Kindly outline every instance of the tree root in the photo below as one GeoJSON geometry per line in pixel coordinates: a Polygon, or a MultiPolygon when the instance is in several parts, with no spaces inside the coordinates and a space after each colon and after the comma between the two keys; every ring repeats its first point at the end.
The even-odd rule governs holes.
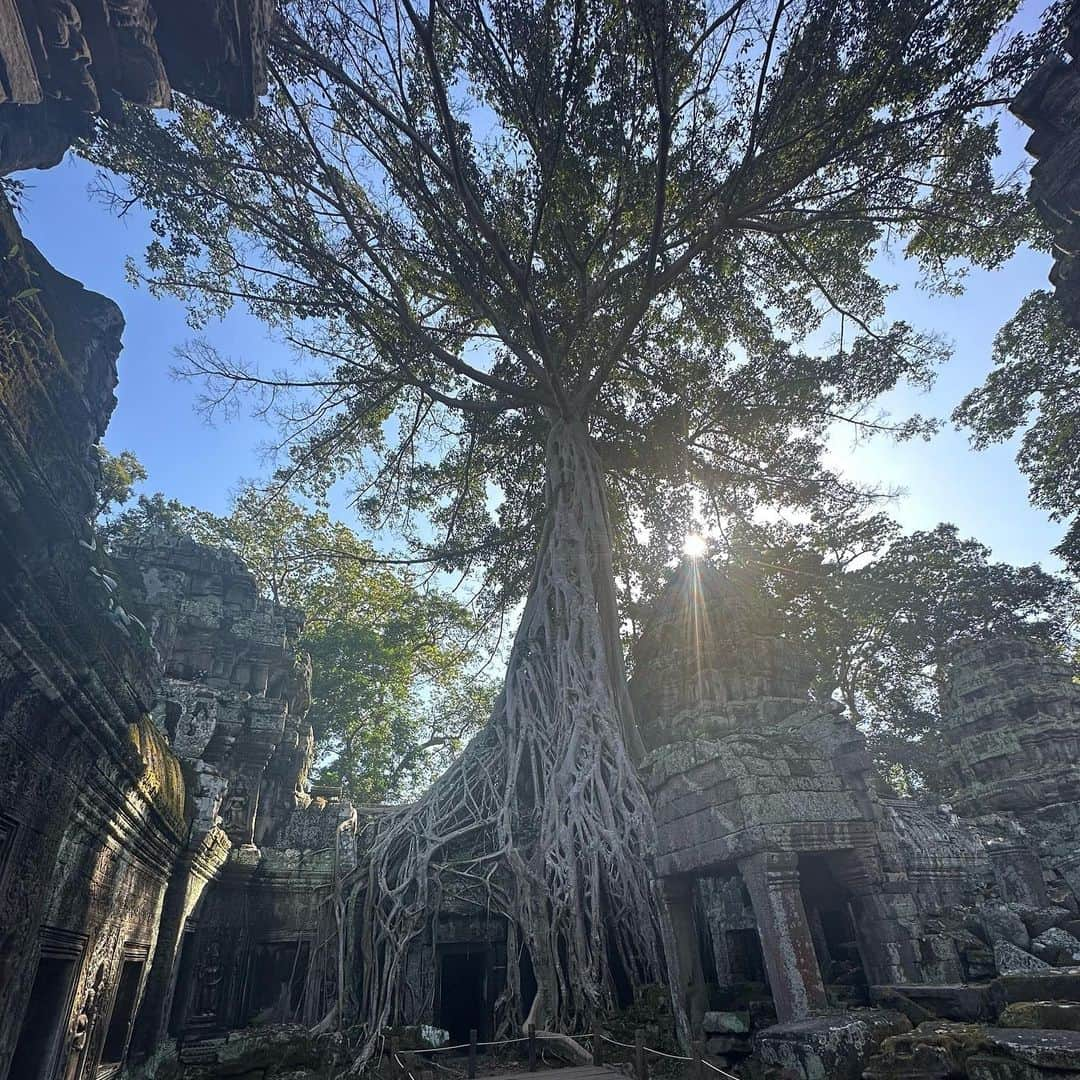
{"type": "MultiPolygon", "coordinates": [[[[417,803],[381,820],[363,873],[350,891],[350,969],[362,971],[360,995],[353,1004],[367,1038],[352,1071],[359,1072],[372,1053],[379,1031],[405,1017],[406,963],[410,949],[436,939],[443,902],[472,905],[506,921],[507,983],[496,1005],[496,1038],[515,1031],[526,1017],[537,1027],[572,1032],[587,1030],[597,1012],[616,1006],[615,966],[630,985],[657,982],[664,971],[658,915],[647,868],[654,837],[653,814],[631,758],[639,747],[627,690],[615,607],[609,527],[601,470],[583,423],[555,421],[547,447],[547,513],[530,592],[509,661],[505,685],[487,725],[417,803]],[[538,987],[534,999],[523,1001],[522,967],[527,954],[538,987]]],[[[413,1002],[409,1013],[430,1012],[432,1001],[413,1002]]]]}

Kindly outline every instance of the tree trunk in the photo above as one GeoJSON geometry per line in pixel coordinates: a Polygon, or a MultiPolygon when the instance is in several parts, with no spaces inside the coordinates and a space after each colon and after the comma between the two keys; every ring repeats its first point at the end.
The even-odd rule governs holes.
{"type": "MultiPolygon", "coordinates": [[[[403,1018],[406,957],[411,947],[436,940],[443,901],[489,913],[507,926],[508,982],[498,1005],[497,1028],[504,1032],[527,1020],[540,1028],[573,1032],[588,1030],[596,1013],[615,1004],[614,964],[634,987],[664,978],[658,919],[647,861],[655,837],[651,809],[633,764],[641,749],[626,685],[614,591],[610,531],[601,469],[583,423],[555,421],[547,445],[546,517],[529,595],[508,663],[505,685],[486,727],[420,800],[379,825],[365,879],[353,894],[360,940],[351,952],[364,969],[358,1017],[368,1033],[365,1061],[380,1029],[403,1018]],[[520,972],[526,949],[539,987],[534,1000],[523,1000],[520,972]]],[[[418,1011],[430,1012],[430,999],[418,1011]]]]}

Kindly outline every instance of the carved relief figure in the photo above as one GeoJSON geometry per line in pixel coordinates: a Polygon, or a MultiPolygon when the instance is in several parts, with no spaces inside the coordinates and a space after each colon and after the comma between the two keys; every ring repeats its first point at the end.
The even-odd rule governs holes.
{"type": "Polygon", "coordinates": [[[223,982],[225,970],[221,955],[220,944],[216,941],[211,941],[204,952],[197,975],[197,984],[195,996],[195,1016],[206,1017],[215,1015],[218,1007],[221,986],[223,982]]]}
{"type": "Polygon", "coordinates": [[[82,1075],[102,1007],[105,976],[105,965],[101,963],[86,991],[81,1006],[73,1024],[66,1069],[64,1074],[65,1080],[78,1080],[82,1075]]]}

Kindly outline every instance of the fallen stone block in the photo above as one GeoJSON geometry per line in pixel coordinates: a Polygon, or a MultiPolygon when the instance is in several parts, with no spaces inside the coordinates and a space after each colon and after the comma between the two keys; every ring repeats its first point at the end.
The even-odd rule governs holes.
{"type": "Polygon", "coordinates": [[[886,1038],[868,1063],[863,1075],[863,1080],[954,1080],[966,1076],[966,1062],[974,1054],[988,1049],[985,1025],[935,1021],[921,1024],[913,1031],[886,1038]]]}
{"type": "Polygon", "coordinates": [[[1004,904],[991,904],[979,910],[987,941],[996,947],[1000,943],[1006,943],[1023,950],[1029,949],[1030,935],[1021,917],[1011,907],[1004,904]]]}
{"type": "Polygon", "coordinates": [[[754,1049],[762,1064],[778,1070],[785,1070],[800,1080],[859,1080],[869,1057],[885,1038],[911,1030],[910,1022],[901,1013],[885,1010],[854,1010],[844,1014],[830,1014],[792,1023],[777,1025],[759,1032],[754,1039],[754,1049]]]}
{"type": "Polygon", "coordinates": [[[703,1031],[708,1034],[747,1034],[750,1030],[750,1013],[745,1011],[709,1011],[704,1014],[702,1025],[703,1031]]]}
{"type": "Polygon", "coordinates": [[[999,941],[994,944],[994,959],[998,972],[1003,975],[1025,972],[1030,972],[1051,969],[1051,965],[1023,949],[1004,941],[999,941]]]}
{"type": "Polygon", "coordinates": [[[990,989],[990,998],[994,1014],[998,1013],[1008,1004],[1027,1001],[1080,1001],[1080,968],[1062,969],[1047,968],[1042,970],[1003,975],[994,980],[990,989]]]}
{"type": "Polygon", "coordinates": [[[890,993],[898,993],[933,1016],[923,1017],[917,1023],[934,1018],[959,1021],[985,1019],[996,1016],[1000,1010],[993,1007],[990,998],[989,985],[969,984],[942,985],[892,984],[871,987],[869,991],[871,1003],[893,1009],[886,999],[890,993]]]}
{"type": "Polygon", "coordinates": [[[1071,966],[1080,963],[1080,940],[1061,928],[1053,927],[1040,934],[1032,940],[1031,950],[1038,957],[1051,964],[1063,966],[1071,966]]]}
{"type": "Polygon", "coordinates": [[[986,1036],[991,1047],[1003,1056],[1040,1069],[1070,1069],[1080,1076],[1080,1032],[1072,1031],[991,1028],[987,1030],[986,1036]]]}
{"type": "Polygon", "coordinates": [[[1002,1028],[1026,1028],[1080,1031],[1080,1002],[1044,1001],[1018,1002],[1007,1005],[998,1018],[998,1026],[1002,1028]]]}
{"type": "Polygon", "coordinates": [[[1057,906],[1051,906],[1044,908],[1035,908],[1024,911],[1022,917],[1030,935],[1034,939],[1044,932],[1054,927],[1062,927],[1075,918],[1068,908],[1057,906]]]}

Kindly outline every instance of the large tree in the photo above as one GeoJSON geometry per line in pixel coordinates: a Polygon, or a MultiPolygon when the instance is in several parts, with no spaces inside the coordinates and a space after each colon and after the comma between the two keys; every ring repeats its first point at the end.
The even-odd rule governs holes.
{"type": "Polygon", "coordinates": [[[1002,0],[428,0],[285,0],[271,47],[271,93],[254,121],[229,121],[179,98],[175,117],[134,114],[90,151],[156,213],[148,273],[154,287],[190,297],[201,319],[242,298],[307,360],[289,372],[269,372],[201,350],[193,358],[222,396],[239,383],[304,394],[284,408],[294,426],[293,475],[311,481],[358,471],[364,507],[397,523],[430,555],[448,561],[491,552],[489,479],[502,488],[500,581],[528,594],[502,692],[486,729],[416,806],[383,825],[360,893],[363,1017],[374,1032],[400,1011],[404,958],[445,897],[468,887],[488,890],[484,904],[507,918],[510,963],[499,1017],[578,1029],[613,999],[618,965],[637,983],[662,975],[657,912],[645,870],[653,819],[632,761],[640,748],[625,683],[614,568],[635,525],[665,538],[683,530],[696,494],[707,508],[749,493],[767,499],[810,499],[820,485],[819,434],[837,415],[861,424],[860,406],[904,377],[925,382],[942,350],[908,325],[882,323],[888,286],[870,263],[884,244],[900,244],[935,288],[956,288],[961,265],[998,266],[1031,227],[1019,180],[995,178],[996,114],[1045,51],[1041,40],[1001,33],[1016,5],[1002,0]],[[844,319],[847,348],[814,355],[798,344],[844,319]],[[443,534],[435,546],[413,516],[421,511],[443,534]],[[538,989],[522,998],[526,954],[538,989]]]}

